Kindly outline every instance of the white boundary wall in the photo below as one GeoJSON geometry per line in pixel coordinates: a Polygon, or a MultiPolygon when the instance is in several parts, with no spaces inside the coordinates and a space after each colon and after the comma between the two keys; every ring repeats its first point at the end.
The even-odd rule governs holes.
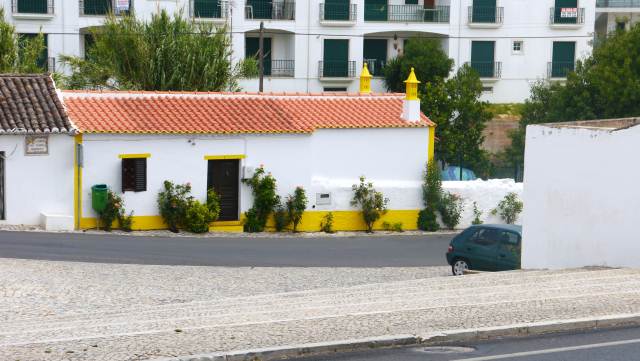
{"type": "Polygon", "coordinates": [[[617,131],[539,126],[529,126],[527,130],[525,164],[525,206],[522,263],[524,268],[563,268],[589,266],[640,266],[640,245],[637,226],[640,215],[640,188],[638,184],[640,170],[634,162],[640,151],[640,126],[617,131]]]}

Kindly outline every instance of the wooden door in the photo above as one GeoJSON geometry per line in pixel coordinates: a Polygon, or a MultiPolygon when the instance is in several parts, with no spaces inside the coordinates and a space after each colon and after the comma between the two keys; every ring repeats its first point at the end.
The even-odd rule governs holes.
{"type": "Polygon", "coordinates": [[[207,189],[213,188],[219,196],[220,200],[220,215],[218,220],[223,221],[234,221],[239,220],[239,191],[240,161],[236,159],[232,160],[208,160],[208,170],[207,189]]]}

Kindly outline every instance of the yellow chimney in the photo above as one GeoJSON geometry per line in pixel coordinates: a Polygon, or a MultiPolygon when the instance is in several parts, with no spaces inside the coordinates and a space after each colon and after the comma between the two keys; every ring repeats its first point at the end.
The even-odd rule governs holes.
{"type": "Polygon", "coordinates": [[[360,93],[365,94],[370,94],[371,92],[371,79],[372,77],[368,69],[367,63],[365,62],[364,62],[362,71],[360,77],[360,93]]]}
{"type": "Polygon", "coordinates": [[[417,78],[414,71],[414,69],[412,66],[408,79],[403,82],[406,84],[406,100],[418,100],[418,84],[420,84],[420,82],[417,78]]]}

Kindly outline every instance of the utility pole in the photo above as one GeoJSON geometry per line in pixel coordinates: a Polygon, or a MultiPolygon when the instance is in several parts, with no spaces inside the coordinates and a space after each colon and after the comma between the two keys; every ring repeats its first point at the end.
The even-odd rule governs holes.
{"type": "Polygon", "coordinates": [[[263,92],[264,70],[264,47],[263,49],[264,43],[264,22],[260,21],[259,43],[259,54],[258,52],[259,60],[259,92],[261,93],[263,92]]]}

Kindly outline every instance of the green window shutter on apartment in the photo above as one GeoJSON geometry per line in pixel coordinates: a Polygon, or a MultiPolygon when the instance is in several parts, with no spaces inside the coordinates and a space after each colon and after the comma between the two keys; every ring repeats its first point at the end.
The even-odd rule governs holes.
{"type": "Polygon", "coordinates": [[[564,18],[560,15],[562,15],[562,8],[578,8],[578,0],[555,0],[555,7],[554,22],[558,24],[573,24],[577,23],[577,18],[564,18]]]}
{"type": "MultiPolygon", "coordinates": [[[[264,38],[263,41],[264,76],[270,76],[272,72],[272,38],[264,38]]],[[[245,57],[248,58],[253,57],[258,60],[259,46],[259,38],[250,37],[245,39],[245,57]]]]}
{"type": "Polygon", "coordinates": [[[385,39],[364,39],[364,43],[363,54],[364,60],[367,62],[370,73],[375,76],[379,76],[383,75],[383,68],[386,63],[387,57],[387,49],[388,41],[385,39]]]}
{"type": "Polygon", "coordinates": [[[18,10],[18,13],[47,14],[48,9],[47,0],[17,0],[18,2],[17,6],[18,10]]]}
{"type": "Polygon", "coordinates": [[[349,20],[350,4],[350,0],[326,0],[324,10],[324,20],[349,20]]]}
{"type": "Polygon", "coordinates": [[[413,5],[418,4],[418,0],[405,0],[405,4],[409,4],[413,5]]]}
{"type": "Polygon", "coordinates": [[[384,21],[388,20],[387,13],[388,15],[388,7],[387,0],[365,0],[365,21],[384,21]]]}
{"type": "Polygon", "coordinates": [[[193,0],[194,10],[194,16],[204,18],[221,18],[222,13],[220,4],[219,0],[193,0]]]}
{"type": "Polygon", "coordinates": [[[112,11],[112,0],[84,0],[84,15],[105,15],[112,11]]]}
{"type": "Polygon", "coordinates": [[[323,73],[325,77],[348,77],[348,60],[349,40],[325,39],[324,42],[323,73]]]}
{"type": "Polygon", "coordinates": [[[475,23],[496,23],[496,0],[473,0],[472,15],[472,21],[475,23]]]}
{"type": "Polygon", "coordinates": [[[489,78],[494,76],[494,64],[495,42],[491,41],[472,41],[471,63],[471,67],[479,73],[480,77],[484,77],[489,78]]]}
{"type": "Polygon", "coordinates": [[[247,0],[247,5],[251,7],[254,19],[271,19],[272,17],[273,5],[273,1],[269,0],[247,0]]]}
{"type": "Polygon", "coordinates": [[[568,73],[574,70],[575,62],[575,42],[553,42],[552,69],[552,77],[566,77],[568,73]]]}

